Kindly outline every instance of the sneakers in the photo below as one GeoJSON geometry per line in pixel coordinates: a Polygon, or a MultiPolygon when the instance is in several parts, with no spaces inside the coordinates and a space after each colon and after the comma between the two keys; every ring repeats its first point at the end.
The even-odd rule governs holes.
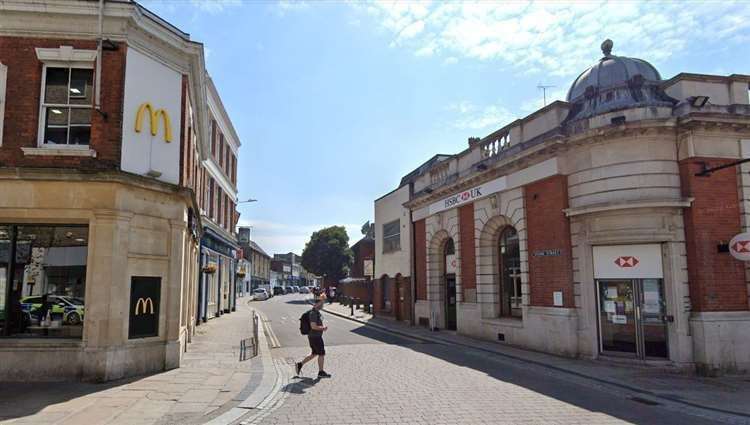
{"type": "Polygon", "coordinates": [[[298,377],[301,372],[303,364],[301,362],[297,362],[295,365],[296,376],[297,375],[298,377]]]}
{"type": "Polygon", "coordinates": [[[318,376],[318,378],[330,378],[333,376],[323,371],[319,371],[318,376]]]}

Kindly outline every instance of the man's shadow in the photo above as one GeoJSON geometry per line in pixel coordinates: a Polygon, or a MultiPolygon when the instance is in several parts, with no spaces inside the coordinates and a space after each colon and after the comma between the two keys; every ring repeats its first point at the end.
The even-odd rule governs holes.
{"type": "Polygon", "coordinates": [[[295,394],[305,394],[306,391],[316,385],[321,379],[320,377],[314,378],[295,376],[294,378],[298,379],[298,381],[289,383],[282,388],[282,391],[285,392],[295,394]]]}

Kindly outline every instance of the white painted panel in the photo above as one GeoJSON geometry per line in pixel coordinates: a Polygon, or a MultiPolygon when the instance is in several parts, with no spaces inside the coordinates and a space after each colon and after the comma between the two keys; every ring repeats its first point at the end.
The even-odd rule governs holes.
{"type": "Polygon", "coordinates": [[[151,169],[162,174],[156,179],[178,185],[180,170],[180,146],[182,78],[178,72],[129,47],[127,53],[125,84],[121,170],[145,176],[151,169]],[[148,101],[154,111],[163,110],[167,112],[171,122],[172,142],[165,141],[165,126],[160,116],[157,128],[157,134],[152,136],[150,117],[148,111],[144,112],[141,131],[136,133],[136,117],[140,107],[148,101]]]}
{"type": "Polygon", "coordinates": [[[663,278],[662,257],[661,244],[640,244],[638,245],[623,245],[597,246],[593,247],[594,268],[595,278],[600,279],[618,279],[663,278]]]}
{"type": "Polygon", "coordinates": [[[457,271],[458,261],[455,254],[451,254],[446,256],[446,274],[455,274],[457,271]]]}

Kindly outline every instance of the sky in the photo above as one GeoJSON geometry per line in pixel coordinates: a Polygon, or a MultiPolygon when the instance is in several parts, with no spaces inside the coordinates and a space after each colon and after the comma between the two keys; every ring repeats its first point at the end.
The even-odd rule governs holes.
{"type": "Polygon", "coordinates": [[[544,106],[540,85],[550,86],[546,100],[563,99],[575,77],[601,57],[600,43],[607,38],[614,40],[613,54],[641,58],[655,65],[665,80],[681,72],[716,74],[750,74],[750,2],[627,2],[529,2],[387,1],[375,2],[333,1],[143,0],[142,4],[205,45],[206,64],[241,140],[238,171],[239,199],[257,198],[258,202],[239,205],[240,225],[252,225],[252,237],[269,253],[301,252],[313,231],[332,225],[345,225],[352,244],[360,238],[361,224],[374,218],[374,200],[396,188],[401,178],[437,153],[454,154],[466,149],[468,137],[484,136],[544,106]]]}

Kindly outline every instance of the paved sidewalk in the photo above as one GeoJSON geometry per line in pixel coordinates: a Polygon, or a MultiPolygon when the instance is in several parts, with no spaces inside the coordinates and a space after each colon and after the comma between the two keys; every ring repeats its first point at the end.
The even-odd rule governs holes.
{"type": "Polygon", "coordinates": [[[239,362],[240,339],[250,337],[252,304],[245,297],[238,300],[237,311],[211,320],[197,328],[197,333],[185,354],[180,368],[157,374],[101,384],[71,382],[49,383],[0,383],[0,424],[73,424],[77,425],[114,424],[201,424],[236,406],[247,397],[247,390],[254,376],[252,365],[260,360],[255,359],[239,362]]]}
{"type": "Polygon", "coordinates": [[[629,364],[617,364],[610,361],[602,361],[566,358],[475,339],[460,335],[450,331],[432,332],[422,327],[414,327],[397,321],[375,317],[357,309],[352,317],[350,307],[335,303],[325,305],[324,311],[372,326],[386,329],[412,337],[433,342],[452,344],[469,347],[520,360],[559,371],[613,385],[653,397],[658,397],[696,407],[750,417],[750,376],[726,376],[718,378],[706,378],[670,369],[629,364]]]}

